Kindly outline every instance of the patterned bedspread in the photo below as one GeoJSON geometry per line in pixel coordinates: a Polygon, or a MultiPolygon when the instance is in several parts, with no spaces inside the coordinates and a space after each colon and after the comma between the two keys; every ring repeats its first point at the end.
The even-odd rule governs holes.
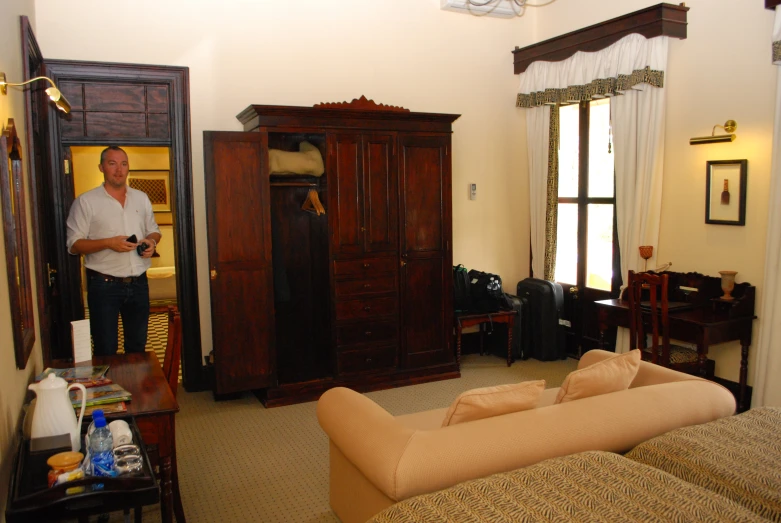
{"type": "Polygon", "coordinates": [[[769,520],[781,522],[781,408],[762,407],[750,410],[745,413],[701,425],[677,429],[639,445],[629,452],[626,457],[665,471],[690,483],[706,488],[738,503],[769,520]]]}
{"type": "Polygon", "coordinates": [[[732,501],[664,472],[611,453],[594,451],[548,460],[526,468],[463,483],[435,493],[418,496],[395,504],[374,517],[371,523],[518,522],[687,522],[693,521],[726,522],[765,521],[752,512],[732,501]]]}

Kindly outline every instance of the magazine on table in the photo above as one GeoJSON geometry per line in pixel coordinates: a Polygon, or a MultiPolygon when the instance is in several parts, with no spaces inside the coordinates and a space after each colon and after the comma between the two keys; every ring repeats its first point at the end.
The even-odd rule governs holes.
{"type": "MultiPolygon", "coordinates": [[[[122,413],[127,412],[127,405],[125,401],[120,401],[115,403],[101,404],[94,405],[85,407],[85,411],[84,416],[89,417],[93,415],[94,410],[98,409],[103,410],[104,414],[118,413],[122,413]]],[[[80,409],[80,404],[78,407],[74,407],[77,412],[77,414],[80,409]]]]}
{"type": "MultiPolygon", "coordinates": [[[[117,384],[103,385],[105,386],[94,387],[86,389],[86,406],[90,406],[106,404],[124,401],[129,401],[132,394],[117,384]]],[[[82,394],[77,390],[70,390],[69,394],[71,402],[74,407],[80,407],[82,394]]]]}
{"type": "Polygon", "coordinates": [[[70,383],[80,383],[84,384],[89,382],[93,382],[104,379],[109,368],[108,364],[98,366],[88,366],[65,368],[58,369],[54,368],[47,368],[40,374],[36,376],[35,381],[40,381],[53,372],[56,376],[64,379],[70,383]]]}

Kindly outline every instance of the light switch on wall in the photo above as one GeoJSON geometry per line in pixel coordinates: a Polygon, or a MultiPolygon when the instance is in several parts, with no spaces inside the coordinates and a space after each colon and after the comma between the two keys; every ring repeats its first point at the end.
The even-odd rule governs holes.
{"type": "Polygon", "coordinates": [[[469,186],[469,196],[470,200],[476,200],[476,192],[477,188],[476,187],[476,183],[471,183],[469,186]]]}

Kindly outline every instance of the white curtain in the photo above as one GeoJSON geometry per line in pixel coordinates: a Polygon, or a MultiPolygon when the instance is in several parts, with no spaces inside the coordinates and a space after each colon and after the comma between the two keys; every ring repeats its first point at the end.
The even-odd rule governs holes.
{"type": "MultiPolygon", "coordinates": [[[[781,344],[778,337],[781,332],[781,156],[781,80],[781,68],[778,69],[777,78],[771,172],[770,199],[766,244],[766,253],[764,277],[764,287],[761,306],[762,316],[755,352],[755,370],[753,383],[752,406],[781,406],[781,344]]],[[[774,63],[781,66],[781,12],[777,6],[772,42],[774,63]]]]}
{"type": "Polygon", "coordinates": [[[544,274],[546,211],[547,195],[548,157],[550,121],[550,105],[526,109],[529,179],[530,199],[531,235],[532,263],[532,276],[543,280],[544,274]]]}
{"type": "MultiPolygon", "coordinates": [[[[632,33],[605,49],[594,53],[578,52],[569,59],[559,62],[534,62],[521,76],[517,106],[527,108],[527,140],[529,155],[533,268],[535,274],[542,274],[545,231],[545,193],[547,170],[548,117],[544,117],[540,105],[585,100],[600,96],[611,96],[613,136],[615,146],[617,218],[622,274],[625,280],[629,269],[637,270],[645,267],[637,247],[644,245],[658,246],[661,205],[664,150],[665,96],[663,78],[667,65],[668,37],[647,38],[632,33]],[[544,168],[538,164],[543,158],[545,162],[544,168]]],[[[616,352],[624,352],[628,346],[628,335],[620,328],[616,352]]],[[[655,266],[655,257],[648,261],[650,267],[655,266]]]]}
{"type": "MultiPolygon", "coordinates": [[[[615,151],[617,233],[621,257],[621,272],[625,286],[629,269],[638,271],[645,269],[645,261],[639,256],[639,245],[658,246],[662,197],[665,115],[665,89],[650,88],[628,92],[611,100],[612,121],[615,151]]],[[[616,352],[626,352],[629,347],[629,333],[627,329],[620,328],[617,333],[616,352]]],[[[657,248],[648,263],[648,267],[655,267],[657,248]]],[[[661,45],[668,46],[666,38],[661,45]]]]}

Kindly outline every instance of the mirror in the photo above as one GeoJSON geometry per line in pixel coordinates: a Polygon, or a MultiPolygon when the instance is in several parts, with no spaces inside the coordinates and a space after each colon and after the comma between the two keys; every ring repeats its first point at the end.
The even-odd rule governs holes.
{"type": "Polygon", "coordinates": [[[28,243],[25,212],[25,202],[21,147],[16,131],[13,119],[9,119],[0,141],[0,202],[2,210],[9,295],[15,355],[17,368],[24,369],[30,356],[35,339],[28,243]]]}

